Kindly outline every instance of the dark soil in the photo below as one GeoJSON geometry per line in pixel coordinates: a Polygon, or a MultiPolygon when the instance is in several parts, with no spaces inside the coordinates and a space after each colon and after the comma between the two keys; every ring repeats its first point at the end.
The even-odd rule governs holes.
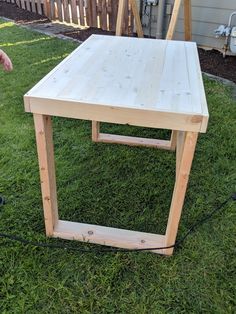
{"type": "Polygon", "coordinates": [[[102,30],[98,28],[90,27],[91,28],[83,29],[75,29],[72,31],[70,31],[62,33],[65,37],[66,36],[82,41],[86,40],[89,37],[93,34],[106,35],[115,35],[115,32],[102,30]]]}
{"type": "Polygon", "coordinates": [[[23,24],[42,23],[47,23],[51,21],[46,17],[46,16],[24,10],[20,8],[15,4],[8,3],[4,2],[0,2],[0,16],[8,18],[13,20],[19,24],[23,24]]]}
{"type": "MultiPolygon", "coordinates": [[[[224,59],[222,54],[216,50],[207,50],[199,49],[199,54],[202,71],[218,76],[225,78],[232,81],[236,84],[236,56],[227,56],[224,59]]],[[[45,23],[50,22],[46,16],[42,16],[36,13],[30,12],[26,10],[20,9],[17,5],[4,2],[0,2],[0,16],[2,16],[14,20],[20,24],[45,23]]],[[[86,40],[91,34],[104,34],[113,35],[114,33],[106,31],[101,30],[96,28],[89,28],[84,30],[73,29],[75,30],[63,33],[63,35],[82,41],[86,40]]]]}
{"type": "Polygon", "coordinates": [[[236,84],[236,56],[227,56],[223,59],[223,54],[216,50],[209,50],[199,49],[199,55],[201,66],[202,71],[218,76],[225,78],[232,81],[236,84]]]}

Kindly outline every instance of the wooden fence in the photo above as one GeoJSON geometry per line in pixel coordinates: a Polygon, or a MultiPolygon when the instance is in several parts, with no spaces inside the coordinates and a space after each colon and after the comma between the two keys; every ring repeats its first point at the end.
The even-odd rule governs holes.
{"type": "MultiPolygon", "coordinates": [[[[119,0],[0,0],[10,3],[15,3],[21,8],[33,12],[46,15],[50,20],[58,20],[61,22],[71,23],[76,24],[80,26],[88,26],[92,27],[101,28],[102,30],[115,31],[117,16],[118,8],[118,4],[119,0]]],[[[129,34],[133,32],[134,21],[129,1],[127,1],[125,9],[124,24],[123,26],[125,34],[129,34]]]]}

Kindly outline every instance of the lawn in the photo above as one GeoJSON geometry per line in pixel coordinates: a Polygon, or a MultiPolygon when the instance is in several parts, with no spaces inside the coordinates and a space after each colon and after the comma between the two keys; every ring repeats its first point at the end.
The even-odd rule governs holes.
{"type": "MultiPolygon", "coordinates": [[[[32,86],[76,47],[75,43],[52,38],[15,26],[9,22],[0,21],[0,46],[12,57],[15,71],[8,73],[0,72],[0,192],[6,199],[6,204],[0,207],[0,232],[19,236],[32,241],[69,245],[75,248],[88,248],[89,253],[31,246],[0,238],[0,313],[174,313],[235,313],[235,240],[236,202],[231,201],[210,220],[197,229],[170,258],[150,253],[99,253],[99,246],[45,238],[35,139],[32,115],[24,112],[23,96],[32,86]]],[[[168,214],[175,172],[175,159],[173,153],[151,149],[91,143],[91,122],[59,118],[53,118],[60,213],[64,219],[163,234],[168,214]]],[[[209,107],[210,119],[207,134],[200,134],[178,235],[180,239],[196,219],[211,211],[236,190],[236,102],[232,98],[230,90],[215,81],[206,80],[205,85],[209,107]]],[[[167,137],[169,132],[104,124],[104,131],[152,137],[167,137]]]]}

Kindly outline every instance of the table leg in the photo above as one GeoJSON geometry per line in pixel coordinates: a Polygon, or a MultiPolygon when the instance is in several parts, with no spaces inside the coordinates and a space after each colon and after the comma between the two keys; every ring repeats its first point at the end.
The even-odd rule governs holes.
{"type": "Polygon", "coordinates": [[[176,149],[177,137],[177,132],[178,131],[172,130],[170,142],[170,150],[174,151],[176,149]]]}
{"type": "Polygon", "coordinates": [[[57,203],[56,180],[55,175],[54,154],[53,143],[52,130],[51,117],[49,116],[38,114],[34,114],[34,120],[36,136],[36,140],[38,155],[40,174],[41,186],[43,203],[46,232],[47,236],[52,236],[54,228],[58,221],[58,208],[57,203]]]}
{"type": "Polygon", "coordinates": [[[100,130],[100,122],[96,121],[92,121],[92,141],[97,142],[98,142],[100,130]]]}
{"type": "MultiPolygon", "coordinates": [[[[183,205],[189,177],[193,158],[197,141],[198,133],[190,132],[180,132],[180,130],[177,134],[177,139],[176,162],[176,179],[170,210],[167,226],[166,233],[166,247],[175,243],[179,222],[181,215],[183,205]]],[[[170,255],[173,253],[173,248],[165,250],[165,254],[170,255]]]]}

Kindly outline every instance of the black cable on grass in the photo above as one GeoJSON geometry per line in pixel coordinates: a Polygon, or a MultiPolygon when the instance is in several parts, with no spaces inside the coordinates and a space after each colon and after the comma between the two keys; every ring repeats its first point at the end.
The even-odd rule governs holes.
{"type": "Polygon", "coordinates": [[[51,248],[56,249],[61,249],[81,252],[84,253],[115,253],[119,252],[126,253],[144,251],[149,251],[169,249],[171,248],[178,247],[184,242],[189,235],[195,231],[197,227],[198,227],[213,217],[213,215],[226,205],[230,200],[236,201],[236,192],[235,192],[218,206],[211,211],[193,224],[182,238],[181,238],[174,244],[168,246],[160,247],[156,247],[131,249],[113,248],[93,250],[73,247],[57,244],[52,244],[37,242],[35,242],[21,238],[22,237],[7,234],[3,233],[0,233],[0,237],[19,242],[25,245],[29,245],[37,247],[51,248]]]}

